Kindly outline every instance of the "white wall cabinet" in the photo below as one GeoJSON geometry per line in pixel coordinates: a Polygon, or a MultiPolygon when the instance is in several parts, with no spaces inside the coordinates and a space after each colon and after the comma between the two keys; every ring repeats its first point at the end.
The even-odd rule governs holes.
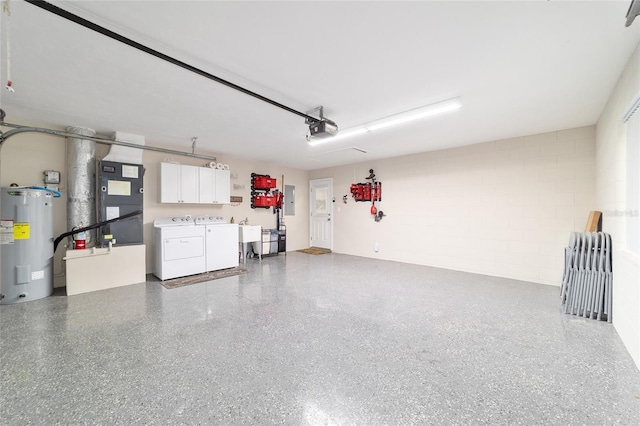
{"type": "Polygon", "coordinates": [[[216,201],[214,202],[228,204],[230,203],[230,170],[223,170],[215,169],[215,181],[216,201]]]}
{"type": "Polygon", "coordinates": [[[199,176],[198,171],[199,167],[185,165],[181,165],[180,172],[180,187],[182,203],[199,203],[199,176]]]}
{"type": "Polygon", "coordinates": [[[199,180],[198,167],[171,163],[161,163],[160,202],[163,203],[199,203],[199,180]]]}
{"type": "Polygon", "coordinates": [[[216,169],[210,168],[204,168],[202,166],[199,170],[199,203],[217,203],[216,192],[216,178],[215,173],[216,169]]]}
{"type": "Polygon", "coordinates": [[[202,203],[228,204],[230,201],[230,174],[229,170],[223,170],[208,168],[199,168],[199,202],[202,203]]]}
{"type": "Polygon", "coordinates": [[[170,163],[161,163],[160,176],[160,203],[188,203],[211,204],[228,204],[230,201],[230,174],[229,170],[222,170],[170,163]]]}

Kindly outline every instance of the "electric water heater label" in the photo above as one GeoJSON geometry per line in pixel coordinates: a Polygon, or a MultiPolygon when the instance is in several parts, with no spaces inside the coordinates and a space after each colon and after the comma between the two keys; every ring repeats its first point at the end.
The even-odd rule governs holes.
{"type": "Polygon", "coordinates": [[[14,222],[11,220],[0,220],[0,244],[14,244],[14,222]]]}
{"type": "Polygon", "coordinates": [[[13,236],[15,240],[22,240],[29,239],[30,237],[30,224],[28,223],[14,223],[14,229],[13,236]]]}

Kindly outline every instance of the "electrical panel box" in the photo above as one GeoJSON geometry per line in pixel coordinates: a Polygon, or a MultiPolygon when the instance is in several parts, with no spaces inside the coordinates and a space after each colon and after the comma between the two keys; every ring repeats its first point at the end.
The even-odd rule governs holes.
{"type": "MultiPolygon", "coordinates": [[[[105,161],[98,161],[98,175],[98,222],[106,221],[137,211],[143,211],[143,181],[144,169],[142,165],[105,161]]],[[[110,241],[115,240],[116,245],[128,245],[143,244],[143,218],[142,214],[130,218],[105,225],[98,229],[98,245],[105,248],[110,241]]]]}

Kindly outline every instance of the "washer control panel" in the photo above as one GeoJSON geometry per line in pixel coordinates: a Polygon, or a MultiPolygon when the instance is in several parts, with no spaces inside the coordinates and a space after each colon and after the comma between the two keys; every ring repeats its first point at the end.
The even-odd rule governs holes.
{"type": "Polygon", "coordinates": [[[179,226],[194,225],[194,220],[189,214],[184,216],[169,217],[163,218],[158,218],[154,220],[154,227],[173,226],[179,226]]]}
{"type": "Polygon", "coordinates": [[[223,224],[227,223],[223,217],[219,216],[198,216],[200,217],[196,217],[195,222],[197,225],[218,224],[223,224]]]}

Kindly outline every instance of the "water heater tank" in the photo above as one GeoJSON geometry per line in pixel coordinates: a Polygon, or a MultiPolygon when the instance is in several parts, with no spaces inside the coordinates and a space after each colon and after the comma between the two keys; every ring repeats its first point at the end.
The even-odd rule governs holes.
{"type": "Polygon", "coordinates": [[[8,304],[24,302],[50,296],[53,291],[53,223],[52,206],[53,194],[45,190],[22,188],[2,188],[0,198],[0,304],[8,304]]]}

